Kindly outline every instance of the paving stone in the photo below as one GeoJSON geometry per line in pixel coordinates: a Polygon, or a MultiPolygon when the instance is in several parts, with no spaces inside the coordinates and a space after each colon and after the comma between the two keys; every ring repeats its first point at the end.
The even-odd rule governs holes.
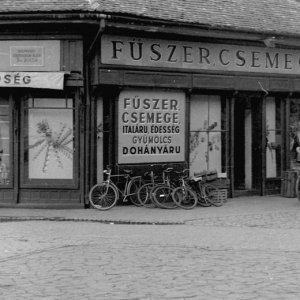
{"type": "MultiPolygon", "coordinates": [[[[217,209],[193,211],[179,218],[185,222],[181,225],[115,225],[93,222],[32,221],[0,223],[0,300],[29,299],[66,300],[71,299],[136,300],[153,299],[240,300],[299,299],[300,291],[300,211],[299,202],[288,200],[286,207],[277,201],[275,206],[262,203],[251,210],[246,202],[241,204],[247,210],[243,211],[237,206],[217,209]]],[[[163,217],[174,212],[169,211],[154,219],[161,222],[163,217]]],[[[142,220],[141,216],[135,215],[134,220],[142,220]]],[[[173,220],[174,216],[168,216],[166,220],[173,220]]]]}

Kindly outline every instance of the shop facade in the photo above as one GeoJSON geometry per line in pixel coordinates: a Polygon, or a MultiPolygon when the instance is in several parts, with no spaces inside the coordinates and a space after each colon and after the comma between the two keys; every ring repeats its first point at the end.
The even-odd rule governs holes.
{"type": "Polygon", "coordinates": [[[7,33],[0,36],[0,124],[0,206],[39,207],[89,207],[88,192],[95,183],[103,179],[103,171],[109,164],[116,174],[129,167],[141,175],[153,168],[155,172],[161,172],[163,168],[190,169],[191,177],[195,172],[215,171],[229,182],[229,197],[236,197],[242,194],[266,195],[280,193],[283,171],[300,169],[300,157],[297,148],[300,143],[300,44],[298,39],[280,38],[278,44],[266,42],[266,35],[259,32],[242,32],[231,30],[207,30],[192,26],[182,26],[166,21],[146,21],[136,17],[132,19],[121,16],[86,12],[82,14],[55,15],[53,20],[44,16],[26,16],[26,26],[19,25],[18,15],[14,20],[8,19],[7,33]]]}
{"type": "Polygon", "coordinates": [[[299,130],[300,86],[299,75],[300,67],[299,63],[300,55],[296,47],[267,47],[263,41],[250,41],[239,38],[223,39],[204,36],[191,37],[182,36],[133,32],[125,33],[111,30],[103,33],[90,66],[90,82],[92,103],[93,107],[91,116],[92,124],[91,157],[94,163],[91,169],[92,181],[101,180],[102,172],[106,165],[113,165],[115,172],[128,167],[136,169],[142,173],[153,166],[158,168],[166,165],[181,169],[188,167],[191,175],[204,170],[215,170],[223,177],[227,177],[230,182],[229,196],[234,197],[243,194],[263,195],[280,193],[282,172],[289,169],[297,169],[299,164],[293,143],[298,138],[299,130]]]}
{"type": "Polygon", "coordinates": [[[16,34],[0,39],[1,58],[0,69],[0,87],[1,91],[0,106],[0,206],[39,207],[83,207],[84,202],[83,189],[83,164],[79,161],[84,151],[83,140],[84,122],[79,122],[85,119],[82,109],[83,93],[83,49],[81,36],[43,35],[26,35],[20,36],[16,34]]]}

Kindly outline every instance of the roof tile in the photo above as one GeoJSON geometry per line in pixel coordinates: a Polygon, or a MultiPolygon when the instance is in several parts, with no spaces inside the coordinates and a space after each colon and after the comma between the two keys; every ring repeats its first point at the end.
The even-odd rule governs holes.
{"type": "Polygon", "coordinates": [[[300,0],[1,0],[0,13],[18,13],[22,12],[26,13],[45,12],[96,12],[117,15],[123,15],[162,20],[181,23],[198,25],[207,27],[260,32],[288,35],[300,35],[300,0]]]}

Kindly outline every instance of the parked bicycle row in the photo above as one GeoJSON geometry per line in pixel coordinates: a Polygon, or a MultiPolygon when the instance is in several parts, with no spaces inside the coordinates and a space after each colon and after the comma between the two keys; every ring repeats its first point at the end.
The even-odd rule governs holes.
{"type": "Polygon", "coordinates": [[[134,176],[132,170],[124,170],[122,174],[112,174],[112,170],[108,167],[104,172],[105,180],[93,186],[89,193],[89,200],[91,205],[95,208],[101,210],[107,210],[115,206],[119,199],[123,202],[130,202],[134,205],[149,208],[155,208],[174,209],[179,207],[185,209],[192,209],[198,205],[203,207],[214,206],[221,206],[226,198],[223,194],[224,190],[220,189],[214,185],[207,182],[206,178],[207,173],[196,173],[190,178],[188,169],[177,171],[172,168],[167,168],[162,170],[161,174],[155,174],[153,170],[147,172],[142,176],[134,176]]]}

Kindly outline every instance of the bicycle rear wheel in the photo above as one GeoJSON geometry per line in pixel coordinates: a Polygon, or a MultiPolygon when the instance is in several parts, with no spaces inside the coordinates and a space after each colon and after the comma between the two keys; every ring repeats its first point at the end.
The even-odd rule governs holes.
{"type": "Polygon", "coordinates": [[[154,201],[158,207],[163,208],[169,209],[173,209],[178,207],[176,203],[173,201],[172,194],[173,188],[170,187],[166,185],[162,185],[157,187],[152,190],[152,196],[154,201]]]}
{"type": "Polygon", "coordinates": [[[173,190],[172,195],[173,201],[180,207],[184,209],[192,209],[197,205],[197,201],[198,201],[196,193],[194,191],[187,187],[181,186],[183,187],[178,187],[173,190]]]}
{"type": "Polygon", "coordinates": [[[92,187],[89,193],[89,201],[91,205],[95,208],[99,210],[107,210],[115,206],[118,199],[118,192],[115,186],[110,183],[104,182],[97,184],[92,187]]]}
{"type": "Polygon", "coordinates": [[[197,189],[198,203],[200,206],[205,207],[210,207],[212,205],[208,200],[207,192],[205,190],[205,185],[202,183],[198,183],[197,189]]]}
{"type": "Polygon", "coordinates": [[[152,184],[154,183],[149,183],[142,185],[139,189],[137,195],[138,195],[138,199],[141,205],[148,208],[155,207],[156,207],[156,205],[152,199],[152,195],[151,192],[154,185],[152,184]]]}

